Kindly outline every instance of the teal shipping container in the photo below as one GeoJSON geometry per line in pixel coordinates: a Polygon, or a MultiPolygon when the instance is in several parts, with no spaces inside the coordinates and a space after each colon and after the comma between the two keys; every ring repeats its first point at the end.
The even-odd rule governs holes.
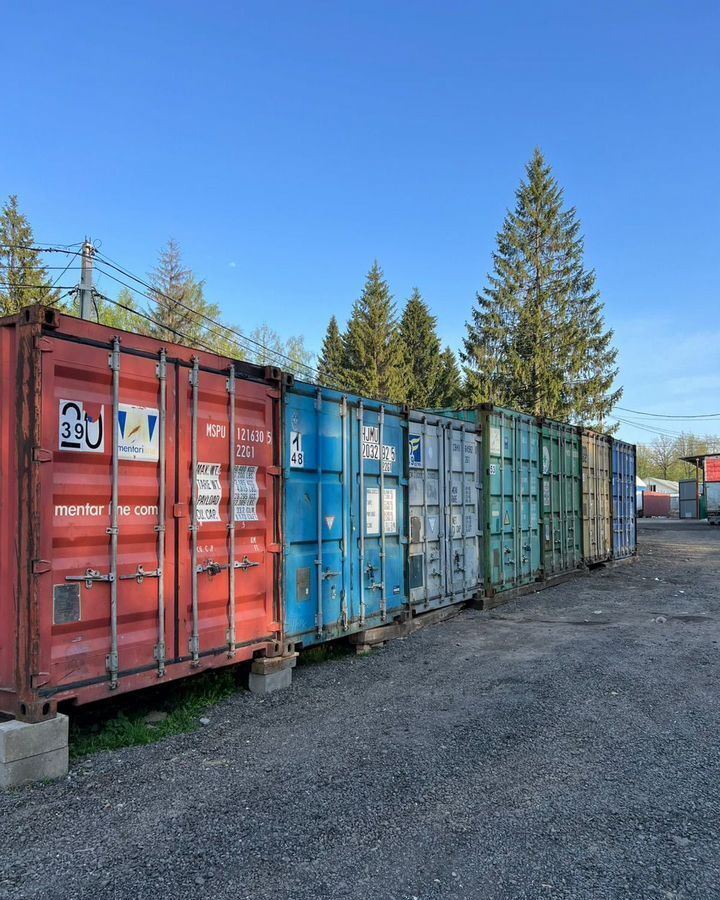
{"type": "Polygon", "coordinates": [[[481,592],[482,576],[480,512],[482,491],[480,431],[476,423],[412,410],[408,414],[409,543],[408,574],[410,605],[417,613],[471,599],[481,592]]]}
{"type": "Polygon", "coordinates": [[[542,537],[544,576],[550,578],[583,568],[582,537],[582,477],[580,435],[576,427],[544,419],[538,422],[541,430],[542,537]]]}
{"type": "Polygon", "coordinates": [[[285,646],[300,648],[390,622],[399,617],[408,604],[406,584],[407,531],[407,423],[401,408],[289,379],[283,390],[283,595],[285,646]]]}
{"type": "Polygon", "coordinates": [[[438,411],[477,423],[481,429],[483,478],[483,538],[484,560],[483,572],[484,592],[490,606],[495,595],[543,580],[540,534],[539,428],[535,417],[486,404],[471,409],[438,411]]]}

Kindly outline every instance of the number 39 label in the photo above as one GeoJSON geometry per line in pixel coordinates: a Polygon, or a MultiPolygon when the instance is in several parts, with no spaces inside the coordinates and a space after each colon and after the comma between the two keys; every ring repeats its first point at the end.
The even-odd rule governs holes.
{"type": "Polygon", "coordinates": [[[83,401],[69,400],[59,400],[59,449],[64,451],[104,453],[104,406],[96,405],[86,408],[83,401]]]}

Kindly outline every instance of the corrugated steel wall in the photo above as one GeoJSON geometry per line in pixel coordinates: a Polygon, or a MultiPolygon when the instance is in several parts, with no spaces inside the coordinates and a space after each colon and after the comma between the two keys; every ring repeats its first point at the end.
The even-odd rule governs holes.
{"type": "Polygon", "coordinates": [[[612,546],[614,559],[621,559],[634,556],[637,551],[636,488],[636,446],[612,438],[612,504],[613,526],[612,546]]]}
{"type": "Polygon", "coordinates": [[[582,566],[582,483],[580,438],[576,428],[549,420],[542,420],[541,429],[542,531],[543,559],[544,575],[548,577],[572,571],[582,566]]]}
{"type": "Polygon", "coordinates": [[[482,572],[479,529],[482,488],[479,429],[474,423],[410,410],[408,429],[409,487],[409,510],[410,514],[408,571],[410,603],[418,612],[458,602],[474,596],[481,590],[482,572]]]}
{"type": "Polygon", "coordinates": [[[483,408],[481,412],[483,460],[486,475],[484,493],[485,516],[484,531],[485,555],[485,592],[489,595],[537,581],[542,575],[540,540],[539,473],[539,431],[535,418],[500,408],[483,408]]]}
{"type": "Polygon", "coordinates": [[[3,441],[10,432],[16,437],[12,476],[3,480],[4,535],[20,535],[18,556],[8,563],[7,542],[3,550],[3,566],[13,568],[20,604],[12,616],[6,602],[1,611],[5,634],[13,634],[14,653],[3,639],[0,709],[32,719],[52,713],[52,702],[72,697],[84,702],[127,690],[249,658],[280,646],[278,574],[280,492],[276,431],[279,418],[279,385],[265,379],[258,368],[95,325],[39,309],[28,309],[22,318],[2,321],[3,390],[16,383],[26,386],[16,398],[4,397],[15,417],[2,419],[3,441]],[[14,673],[5,664],[12,654],[18,660],[14,673]]]}
{"type": "Polygon", "coordinates": [[[406,425],[401,408],[295,381],[284,390],[283,461],[285,498],[284,591],[286,644],[306,646],[392,621],[408,604],[405,567],[407,532],[407,444],[406,425]]]}
{"type": "Polygon", "coordinates": [[[585,562],[589,564],[605,561],[611,558],[612,552],[611,465],[611,439],[607,436],[583,429],[581,434],[583,508],[583,557],[585,562]]]}

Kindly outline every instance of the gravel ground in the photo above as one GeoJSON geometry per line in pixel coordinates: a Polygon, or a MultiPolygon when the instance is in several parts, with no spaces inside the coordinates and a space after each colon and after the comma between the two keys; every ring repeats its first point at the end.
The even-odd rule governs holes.
{"type": "Polygon", "coordinates": [[[641,559],[634,564],[600,571],[489,612],[467,611],[363,658],[352,657],[296,670],[292,691],[262,699],[243,693],[213,710],[209,727],[156,745],[94,756],[74,766],[68,779],[0,795],[0,898],[258,898],[483,898],[720,898],[720,714],[718,686],[720,671],[720,531],[697,523],[645,523],[640,526],[641,559]]]}

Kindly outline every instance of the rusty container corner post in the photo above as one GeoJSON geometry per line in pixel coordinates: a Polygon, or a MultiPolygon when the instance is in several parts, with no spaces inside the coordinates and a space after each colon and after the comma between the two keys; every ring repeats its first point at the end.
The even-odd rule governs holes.
{"type": "Polygon", "coordinates": [[[0,579],[11,588],[0,593],[0,713],[29,722],[52,718],[59,702],[84,703],[242,661],[277,656],[283,644],[279,587],[281,534],[280,443],[280,372],[83,321],[37,305],[0,320],[0,517],[0,579]]]}

